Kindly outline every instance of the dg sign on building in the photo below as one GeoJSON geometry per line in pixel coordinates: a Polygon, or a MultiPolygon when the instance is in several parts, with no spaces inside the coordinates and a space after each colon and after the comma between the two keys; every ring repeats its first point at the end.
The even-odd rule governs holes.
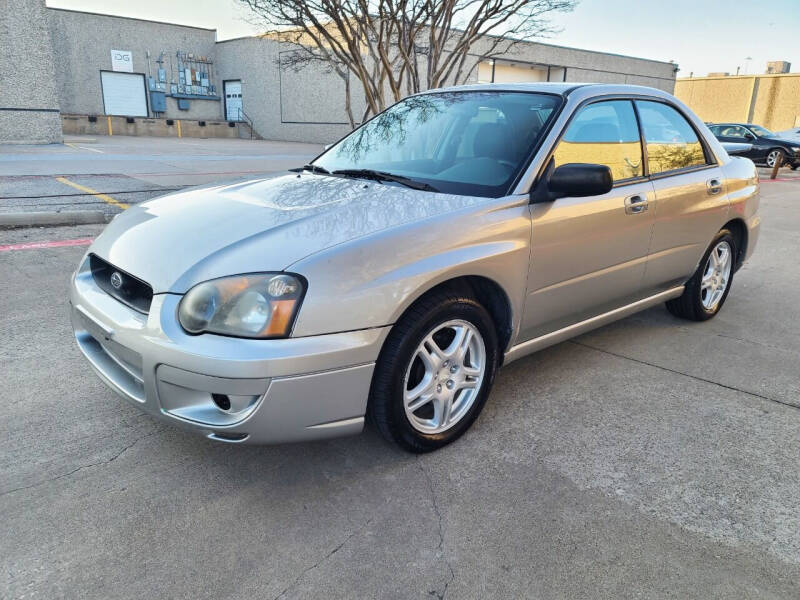
{"type": "Polygon", "coordinates": [[[120,72],[133,72],[132,57],[132,51],[113,50],[112,48],[111,53],[112,70],[120,72]]]}

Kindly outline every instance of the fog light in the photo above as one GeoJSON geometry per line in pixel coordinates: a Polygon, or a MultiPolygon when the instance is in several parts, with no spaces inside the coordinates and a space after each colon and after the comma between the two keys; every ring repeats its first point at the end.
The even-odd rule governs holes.
{"type": "Polygon", "coordinates": [[[231,402],[229,396],[222,394],[212,393],[212,399],[216,406],[222,410],[226,411],[230,410],[231,406],[231,402]]]}

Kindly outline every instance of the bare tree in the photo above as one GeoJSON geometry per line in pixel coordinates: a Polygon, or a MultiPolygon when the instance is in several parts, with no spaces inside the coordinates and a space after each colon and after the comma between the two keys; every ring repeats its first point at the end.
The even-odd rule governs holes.
{"type": "Polygon", "coordinates": [[[238,0],[252,11],[254,22],[265,28],[264,36],[292,45],[294,52],[282,54],[281,67],[298,69],[312,63],[322,64],[345,81],[346,109],[351,125],[355,124],[350,92],[350,75],[354,76],[363,89],[366,108],[361,121],[408,95],[422,90],[466,82],[479,63],[507,54],[521,41],[554,33],[548,18],[555,12],[572,10],[578,0],[238,0]]]}

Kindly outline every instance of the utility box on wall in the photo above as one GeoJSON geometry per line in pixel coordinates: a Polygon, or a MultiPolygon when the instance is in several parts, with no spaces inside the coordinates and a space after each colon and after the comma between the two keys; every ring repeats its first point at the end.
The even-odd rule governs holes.
{"type": "Polygon", "coordinates": [[[157,113],[162,113],[166,112],[166,96],[165,92],[155,91],[150,91],[150,107],[152,112],[157,113]]]}

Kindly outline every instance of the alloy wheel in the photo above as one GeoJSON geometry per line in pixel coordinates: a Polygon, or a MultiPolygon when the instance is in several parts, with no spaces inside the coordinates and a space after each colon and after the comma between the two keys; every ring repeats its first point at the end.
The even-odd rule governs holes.
{"type": "Polygon", "coordinates": [[[774,167],[778,158],[781,154],[781,151],[777,150],[773,150],[768,154],[766,163],[770,167],[774,167]]]}
{"type": "Polygon", "coordinates": [[[467,414],[477,398],[486,372],[487,361],[485,343],[477,327],[465,320],[452,320],[437,326],[426,335],[413,354],[405,375],[403,391],[405,413],[413,428],[425,434],[437,434],[449,430],[467,414]]]}
{"type": "Polygon", "coordinates": [[[718,306],[729,284],[733,260],[733,253],[730,244],[723,240],[714,247],[709,255],[702,277],[700,287],[701,301],[704,308],[708,311],[714,311],[718,306]]]}

